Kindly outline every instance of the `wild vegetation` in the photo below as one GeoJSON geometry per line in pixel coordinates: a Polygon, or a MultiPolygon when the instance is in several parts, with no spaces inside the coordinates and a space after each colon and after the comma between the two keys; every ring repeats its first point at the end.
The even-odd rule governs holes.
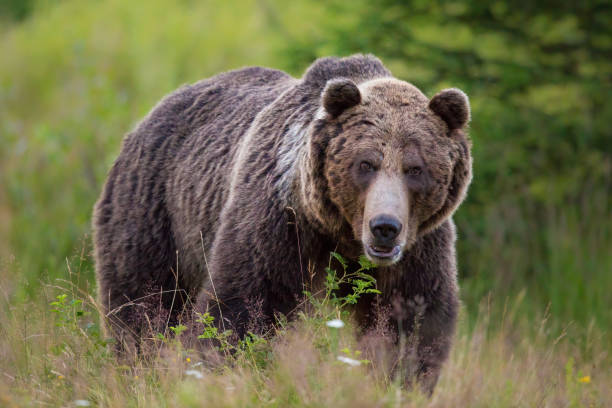
{"type": "Polygon", "coordinates": [[[351,1],[284,2],[272,0],[141,2],[63,0],[58,2],[5,2],[0,9],[0,234],[0,406],[92,404],[102,406],[560,406],[605,406],[611,404],[612,261],[612,142],[607,119],[611,116],[612,64],[611,4],[607,1],[571,2],[351,1]],[[403,389],[373,360],[367,363],[345,306],[329,301],[314,306],[296,322],[279,321],[276,333],[247,339],[214,369],[201,365],[197,355],[181,345],[182,327],[169,328],[154,340],[158,352],[129,366],[111,356],[97,313],[90,240],[91,209],[123,136],[165,94],[179,86],[224,70],[247,65],[265,65],[287,70],[297,76],[317,56],[370,51],[382,58],[396,76],[414,83],[430,96],[443,87],[458,86],[470,95],[475,176],[469,196],[456,215],[463,306],[461,322],[452,355],[432,400],[403,389]],[[338,318],[346,324],[343,328],[327,327],[326,322],[338,318]],[[357,366],[338,360],[338,356],[350,358],[357,366]]]}

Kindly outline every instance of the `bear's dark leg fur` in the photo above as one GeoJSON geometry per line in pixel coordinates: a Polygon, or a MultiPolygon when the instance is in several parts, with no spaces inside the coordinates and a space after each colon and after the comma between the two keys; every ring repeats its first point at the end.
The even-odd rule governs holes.
{"type": "Polygon", "coordinates": [[[226,211],[234,216],[225,218],[215,238],[209,263],[210,273],[196,304],[196,311],[200,313],[209,312],[215,319],[215,323],[219,329],[231,329],[237,337],[242,337],[250,330],[263,333],[270,328],[276,314],[291,315],[302,296],[303,286],[301,270],[305,275],[307,267],[299,264],[303,260],[299,252],[296,232],[288,214],[276,202],[269,200],[269,208],[259,208],[246,205],[230,205],[226,211]],[[240,224],[240,220],[250,220],[250,229],[245,228],[240,224]]]}
{"type": "Polygon", "coordinates": [[[442,365],[448,356],[454,333],[459,304],[454,253],[454,229],[450,221],[447,221],[436,230],[420,238],[417,242],[405,255],[398,265],[374,270],[373,274],[377,279],[377,285],[382,294],[375,296],[370,296],[359,301],[355,316],[364,333],[362,344],[370,358],[382,362],[394,376],[400,376],[408,387],[415,379],[425,393],[431,395],[438,379],[442,365]]]}

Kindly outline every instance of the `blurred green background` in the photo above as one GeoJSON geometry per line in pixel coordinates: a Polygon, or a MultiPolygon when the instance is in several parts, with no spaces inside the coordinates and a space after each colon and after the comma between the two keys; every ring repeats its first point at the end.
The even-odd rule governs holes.
{"type": "Polygon", "coordinates": [[[612,5],[610,1],[428,1],[370,0],[284,1],[280,0],[174,1],[65,0],[61,1],[5,0],[0,3],[0,245],[0,277],[13,300],[35,299],[43,283],[68,276],[67,263],[80,265],[84,284],[93,283],[90,236],[91,210],[124,136],[164,95],[177,87],[226,70],[252,64],[283,69],[298,77],[317,56],[375,53],[399,78],[412,82],[430,96],[446,86],[460,87],[470,96],[472,107],[472,132],[475,176],[468,198],[456,215],[462,296],[469,316],[475,316],[483,302],[500,316],[509,306],[533,321],[548,315],[556,328],[612,327],[612,135],[609,122],[612,117],[612,5]]]}

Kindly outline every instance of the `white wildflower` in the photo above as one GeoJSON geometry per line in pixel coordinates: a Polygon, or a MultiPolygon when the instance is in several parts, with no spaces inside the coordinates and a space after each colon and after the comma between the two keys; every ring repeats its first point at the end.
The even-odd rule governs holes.
{"type": "Polygon", "coordinates": [[[91,406],[91,403],[87,400],[83,400],[79,399],[74,401],[75,406],[82,407],[86,407],[91,406]]]}
{"type": "Polygon", "coordinates": [[[196,378],[197,379],[201,379],[204,377],[201,372],[200,372],[196,370],[187,370],[186,372],[185,370],[185,375],[192,376],[196,378]]]}
{"type": "Polygon", "coordinates": [[[348,357],[343,356],[339,355],[341,356],[337,356],[337,360],[345,363],[351,366],[357,366],[361,365],[361,361],[353,359],[348,357]]]}
{"type": "Polygon", "coordinates": [[[343,321],[339,319],[332,319],[334,320],[327,321],[326,324],[328,327],[337,328],[341,328],[345,325],[343,321]]]}

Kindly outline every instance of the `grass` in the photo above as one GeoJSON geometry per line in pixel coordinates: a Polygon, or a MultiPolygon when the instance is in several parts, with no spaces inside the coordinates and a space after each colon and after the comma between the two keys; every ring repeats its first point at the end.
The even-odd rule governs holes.
{"type": "Polygon", "coordinates": [[[609,328],[612,323],[612,299],[609,295],[612,285],[612,219],[610,195],[597,190],[580,202],[568,202],[565,206],[549,205],[540,208],[521,198],[491,206],[482,214],[470,214],[473,209],[468,205],[459,209],[456,216],[459,237],[457,242],[462,296],[472,318],[477,314],[480,300],[487,296],[492,295],[492,312],[499,321],[505,297],[515,297],[524,292],[526,300],[519,305],[520,313],[526,316],[540,316],[547,308],[551,316],[550,323],[558,332],[571,321],[577,336],[585,332],[591,323],[606,331],[612,347],[609,328]]]}
{"type": "Polygon", "coordinates": [[[585,336],[573,337],[569,329],[554,334],[546,314],[537,319],[519,314],[525,296],[507,300],[503,320],[492,323],[491,298],[485,298],[473,322],[463,310],[450,359],[445,366],[434,396],[430,400],[418,392],[402,389],[377,360],[365,361],[364,346],[359,340],[344,301],[314,301],[311,310],[294,322],[279,321],[274,332],[265,337],[254,336],[223,358],[222,363],[213,367],[202,362],[199,354],[184,347],[181,341],[184,329],[175,327],[155,337],[152,353],[129,364],[117,360],[100,330],[98,308],[90,287],[79,288],[79,265],[68,264],[68,278],[45,285],[38,300],[15,304],[9,300],[7,268],[2,268],[0,317],[0,406],[74,406],[76,400],[85,400],[93,406],[116,407],[136,406],[237,407],[263,406],[278,407],[411,407],[422,406],[517,407],[606,407],[612,400],[612,366],[603,332],[594,325],[589,326],[585,336]],[[341,328],[328,327],[325,322],[338,317],[348,324],[341,328]],[[363,362],[356,367],[337,360],[339,355],[363,362]]]}

